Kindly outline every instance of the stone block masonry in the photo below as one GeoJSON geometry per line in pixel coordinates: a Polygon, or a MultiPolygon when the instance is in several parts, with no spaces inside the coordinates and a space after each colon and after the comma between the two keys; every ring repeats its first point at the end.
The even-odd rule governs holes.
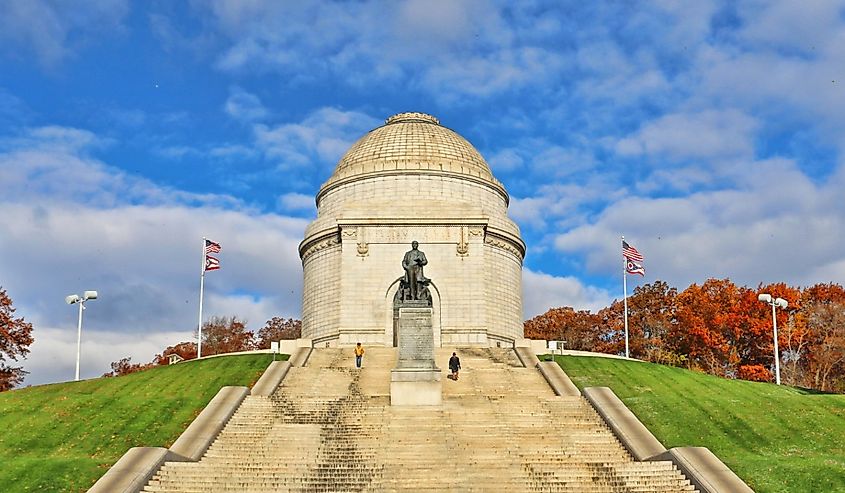
{"type": "Polygon", "coordinates": [[[299,251],[304,271],[302,319],[302,334],[321,346],[367,345],[394,345],[393,300],[402,271],[400,262],[411,241],[418,241],[430,260],[425,273],[432,281],[434,345],[439,348],[445,345],[508,346],[523,338],[521,269],[526,249],[516,225],[507,215],[509,196],[478,151],[460,135],[441,125],[435,117],[419,113],[403,113],[389,118],[387,124],[362,136],[338,162],[335,171],[317,194],[317,217],[308,227],[299,251]]]}
{"type": "Polygon", "coordinates": [[[391,405],[402,406],[414,405],[436,406],[442,404],[442,385],[441,372],[436,366],[434,357],[432,321],[431,319],[432,309],[415,302],[409,302],[399,309],[398,359],[396,368],[391,371],[391,382],[390,391],[391,405]]]}

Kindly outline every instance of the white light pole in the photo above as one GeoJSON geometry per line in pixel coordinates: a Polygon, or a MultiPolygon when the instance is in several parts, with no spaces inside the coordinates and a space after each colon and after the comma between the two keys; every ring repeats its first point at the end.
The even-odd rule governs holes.
{"type": "Polygon", "coordinates": [[[98,295],[97,291],[89,290],[90,291],[85,291],[83,297],[76,295],[68,295],[65,300],[67,304],[79,304],[78,327],[78,332],[77,349],[76,362],[75,381],[79,381],[80,377],[80,366],[81,344],[82,316],[83,318],[84,303],[89,300],[97,299],[98,295]]]}
{"type": "Polygon", "coordinates": [[[778,337],[777,332],[776,307],[783,309],[787,309],[788,303],[785,299],[777,297],[774,300],[770,294],[763,293],[758,295],[758,300],[771,305],[772,309],[774,346],[775,364],[776,384],[781,385],[779,362],[778,337]]]}

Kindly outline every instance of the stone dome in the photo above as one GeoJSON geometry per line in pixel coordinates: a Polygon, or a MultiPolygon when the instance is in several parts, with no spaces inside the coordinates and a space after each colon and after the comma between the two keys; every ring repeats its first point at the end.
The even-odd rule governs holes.
{"type": "Polygon", "coordinates": [[[317,196],[317,202],[328,191],[340,185],[369,177],[402,174],[441,174],[472,180],[496,189],[508,203],[508,196],[502,184],[494,178],[489,166],[479,152],[464,138],[452,130],[441,125],[436,117],[420,112],[404,112],[389,117],[383,126],[373,129],[353,144],[337,164],[331,177],[322,186],[317,196]]]}

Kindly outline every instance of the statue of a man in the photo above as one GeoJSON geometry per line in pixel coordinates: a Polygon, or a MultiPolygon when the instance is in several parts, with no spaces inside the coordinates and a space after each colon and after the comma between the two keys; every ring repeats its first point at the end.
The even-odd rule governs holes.
{"type": "Polygon", "coordinates": [[[410,289],[410,299],[415,300],[420,300],[420,290],[430,281],[423,275],[423,267],[428,263],[425,255],[422,251],[418,250],[418,241],[413,241],[411,245],[412,249],[405,254],[402,263],[402,265],[405,271],[404,280],[405,285],[410,289]]]}

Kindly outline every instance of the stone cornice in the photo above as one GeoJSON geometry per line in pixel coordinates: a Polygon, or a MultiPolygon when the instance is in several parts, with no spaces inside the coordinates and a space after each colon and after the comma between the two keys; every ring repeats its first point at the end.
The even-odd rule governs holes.
{"type": "Polygon", "coordinates": [[[299,254],[302,261],[303,261],[314,252],[336,245],[340,244],[339,229],[338,227],[334,227],[317,232],[309,236],[302,241],[299,246],[299,254]]]}
{"type": "Polygon", "coordinates": [[[336,221],[339,227],[366,226],[394,226],[398,225],[417,226],[487,226],[489,222],[489,218],[484,216],[475,217],[433,218],[407,217],[398,216],[396,217],[362,218],[348,217],[338,218],[336,221]]]}
{"type": "Polygon", "coordinates": [[[519,237],[498,228],[488,227],[486,231],[485,239],[485,243],[498,248],[505,250],[518,256],[520,261],[524,260],[526,252],[526,247],[524,241],[519,237]]]}
{"type": "Polygon", "coordinates": [[[483,186],[492,190],[501,196],[504,199],[506,207],[509,203],[509,196],[503,185],[497,180],[491,181],[488,179],[460,173],[443,170],[407,169],[395,169],[389,170],[374,171],[352,175],[347,177],[336,179],[332,178],[321,186],[321,188],[316,197],[316,205],[319,210],[321,198],[328,192],[349,184],[374,178],[390,176],[414,176],[425,175],[445,177],[472,182],[483,186]]]}

